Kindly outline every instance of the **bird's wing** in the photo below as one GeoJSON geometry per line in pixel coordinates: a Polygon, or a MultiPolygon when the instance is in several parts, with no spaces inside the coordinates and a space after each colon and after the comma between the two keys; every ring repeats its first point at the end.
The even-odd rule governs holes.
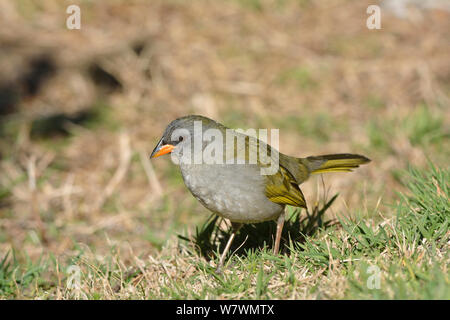
{"type": "Polygon", "coordinates": [[[299,187],[296,181],[292,175],[284,167],[280,166],[278,172],[273,175],[266,175],[267,182],[266,183],[265,193],[268,199],[273,202],[284,205],[289,205],[297,207],[301,207],[306,208],[306,202],[304,196],[299,187]]]}

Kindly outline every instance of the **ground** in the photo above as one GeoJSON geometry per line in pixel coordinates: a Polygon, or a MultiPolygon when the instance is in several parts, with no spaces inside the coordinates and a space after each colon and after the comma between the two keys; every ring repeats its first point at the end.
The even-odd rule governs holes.
{"type": "Polygon", "coordinates": [[[175,298],[262,299],[300,299],[377,298],[449,299],[449,167],[450,19],[446,10],[411,8],[407,16],[399,16],[381,5],[381,30],[366,28],[367,1],[244,0],[222,1],[51,1],[0,1],[1,78],[0,85],[0,298],[53,299],[171,299],[175,298]],[[205,115],[233,128],[280,128],[280,152],[300,157],[341,152],[360,153],[373,161],[351,173],[320,174],[301,186],[309,207],[309,213],[289,208],[282,253],[275,257],[271,252],[273,224],[251,225],[242,230],[222,276],[214,273],[217,256],[227,235],[227,222],[208,219],[210,213],[186,190],[177,167],[166,156],[150,161],[148,157],[167,124],[176,117],[192,113],[205,115]],[[81,9],[81,30],[66,29],[67,5],[77,3],[81,9]]]}

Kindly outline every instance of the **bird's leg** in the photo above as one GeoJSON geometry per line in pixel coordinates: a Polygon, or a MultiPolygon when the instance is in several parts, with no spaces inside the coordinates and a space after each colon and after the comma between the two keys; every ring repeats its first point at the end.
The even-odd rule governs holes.
{"type": "Polygon", "coordinates": [[[277,222],[277,227],[276,236],[273,253],[276,255],[278,254],[280,243],[282,232],[285,220],[285,212],[283,211],[281,215],[278,217],[277,222]]]}
{"type": "Polygon", "coordinates": [[[218,266],[217,265],[216,273],[220,274],[227,254],[230,248],[234,238],[238,230],[241,228],[242,224],[240,223],[235,223],[231,222],[232,226],[232,233],[228,241],[224,250],[221,255],[218,266]]]}

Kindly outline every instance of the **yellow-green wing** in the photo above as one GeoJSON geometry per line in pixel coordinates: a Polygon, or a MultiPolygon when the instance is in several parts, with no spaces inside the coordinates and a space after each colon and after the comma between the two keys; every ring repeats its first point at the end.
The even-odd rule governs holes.
{"type": "Polygon", "coordinates": [[[289,205],[297,207],[301,207],[306,208],[306,202],[304,196],[299,188],[297,183],[294,178],[284,167],[280,166],[278,172],[275,174],[266,176],[267,180],[266,184],[265,193],[268,199],[273,202],[284,205],[289,205]]]}

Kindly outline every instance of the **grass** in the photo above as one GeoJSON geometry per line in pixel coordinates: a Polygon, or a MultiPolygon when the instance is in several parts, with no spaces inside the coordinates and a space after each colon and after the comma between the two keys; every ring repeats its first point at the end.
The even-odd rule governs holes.
{"type": "Polygon", "coordinates": [[[410,141],[413,145],[420,144],[424,145],[431,144],[444,138],[449,136],[450,132],[444,132],[443,127],[443,120],[441,116],[432,113],[428,107],[421,105],[408,117],[404,123],[404,129],[407,133],[410,141]]]}
{"type": "Polygon", "coordinates": [[[227,298],[241,299],[448,298],[448,182],[449,137],[448,31],[450,20],[420,8],[421,19],[399,18],[385,11],[382,30],[368,30],[365,25],[368,1],[250,0],[216,1],[193,0],[115,1],[81,1],[82,29],[75,31],[65,29],[65,2],[25,0],[5,3],[9,18],[0,21],[0,42],[10,44],[1,50],[0,109],[0,298],[84,299],[227,298]],[[325,200],[315,204],[321,193],[319,176],[301,185],[311,212],[289,208],[281,256],[271,254],[275,223],[248,225],[238,235],[223,276],[214,275],[215,263],[229,232],[227,223],[213,217],[186,189],[178,168],[162,157],[150,162],[147,158],[169,121],[191,112],[214,118],[230,128],[280,128],[280,151],[295,157],[344,152],[361,153],[373,161],[350,174],[323,175],[328,195],[340,194],[327,209],[325,200]],[[80,287],[67,285],[78,278],[80,287]]]}
{"type": "MultiPolygon", "coordinates": [[[[283,229],[281,247],[283,252],[283,244],[305,241],[305,237],[311,236],[321,228],[327,228],[333,224],[332,220],[323,221],[326,211],[336,199],[337,194],[320,207],[317,204],[310,212],[306,210],[305,215],[301,215],[301,210],[293,210],[293,208],[288,208],[288,216],[283,229]]],[[[225,229],[218,226],[225,224],[224,220],[213,214],[201,228],[197,228],[195,236],[191,238],[179,235],[179,238],[191,242],[194,246],[196,252],[206,258],[209,259],[213,257],[216,250],[220,252],[225,248],[227,241],[231,234],[231,229],[228,225],[225,229]]],[[[250,250],[254,251],[272,247],[274,239],[267,238],[273,236],[276,230],[276,221],[269,221],[257,224],[247,224],[242,227],[236,237],[230,249],[234,253],[240,255],[245,255],[250,250]]]]}
{"type": "Polygon", "coordinates": [[[313,89],[317,86],[317,82],[313,78],[311,71],[304,67],[293,67],[281,73],[280,74],[277,81],[280,85],[285,85],[289,83],[294,83],[300,90],[304,90],[313,89]]]}
{"type": "Polygon", "coordinates": [[[296,115],[287,118],[277,119],[274,121],[277,125],[293,132],[301,132],[302,136],[306,138],[309,138],[320,143],[329,141],[331,136],[333,133],[345,131],[346,125],[345,120],[335,121],[329,114],[325,113],[316,113],[313,115],[304,115],[300,116],[296,115]],[[327,129],[333,127],[333,132],[331,132],[327,129]]]}
{"type": "Polygon", "coordinates": [[[384,153],[396,153],[396,143],[403,143],[407,142],[413,146],[418,146],[428,153],[435,153],[445,157],[448,156],[448,146],[450,133],[444,124],[445,114],[440,109],[432,110],[425,105],[421,104],[414,108],[412,112],[405,117],[381,118],[376,117],[368,122],[366,126],[367,134],[371,148],[376,149],[384,153]],[[393,140],[392,137],[397,137],[398,140],[393,140]]]}
{"type": "Polygon", "coordinates": [[[449,263],[450,259],[448,248],[449,239],[450,207],[448,200],[450,195],[450,170],[437,168],[431,165],[427,172],[411,168],[408,175],[408,192],[400,194],[401,200],[392,207],[397,216],[376,222],[365,219],[338,217],[338,224],[321,220],[337,196],[316,207],[307,216],[299,210],[291,210],[283,235],[282,254],[274,256],[271,251],[271,235],[275,229],[273,223],[249,225],[242,229],[235,242],[234,254],[229,258],[223,275],[216,275],[214,265],[228,233],[218,222],[218,218],[210,218],[191,239],[184,237],[170,247],[166,244],[157,257],[135,257],[132,263],[122,261],[116,247],[111,246],[109,255],[100,258],[85,248],[79,248],[79,253],[64,262],[53,257],[43,258],[34,263],[30,261],[20,265],[13,251],[2,257],[0,264],[0,295],[4,298],[46,297],[102,299],[120,298],[155,299],[194,299],[217,298],[254,299],[322,298],[367,299],[450,299],[449,263]],[[74,264],[79,272],[79,287],[69,290],[64,285],[72,274],[65,272],[74,264]]]}

